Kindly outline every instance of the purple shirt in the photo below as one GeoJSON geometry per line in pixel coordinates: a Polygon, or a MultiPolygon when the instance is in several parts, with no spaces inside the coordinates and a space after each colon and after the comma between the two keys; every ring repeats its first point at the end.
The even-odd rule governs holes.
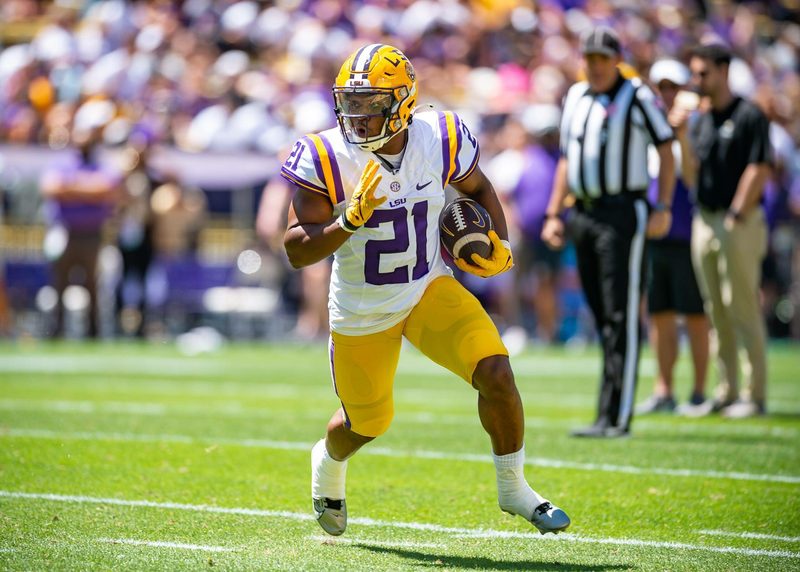
{"type": "Polygon", "coordinates": [[[558,148],[549,153],[545,147],[533,145],[527,148],[525,152],[525,167],[519,181],[512,194],[518,216],[521,229],[527,239],[539,240],[543,224],[544,217],[549,200],[559,156],[558,148]]]}
{"type": "MultiPolygon", "coordinates": [[[[693,207],[688,188],[683,181],[681,177],[677,177],[673,196],[672,209],[672,223],[668,235],[658,240],[688,242],[691,240],[691,230],[693,211],[693,207]]],[[[648,193],[648,197],[651,205],[655,205],[658,200],[658,179],[652,179],[649,186],[648,193]]]]}
{"type": "MultiPolygon", "coordinates": [[[[113,211],[113,205],[109,203],[85,203],[74,201],[55,200],[47,200],[44,206],[45,217],[48,223],[52,224],[56,223],[61,224],[69,231],[76,232],[99,232],[105,222],[111,215],[113,211]]],[[[83,172],[89,172],[100,173],[106,177],[110,185],[119,184],[121,176],[118,172],[92,161],[85,163],[77,153],[48,169],[44,176],[56,176],[63,180],[72,178],[83,172]]]]}

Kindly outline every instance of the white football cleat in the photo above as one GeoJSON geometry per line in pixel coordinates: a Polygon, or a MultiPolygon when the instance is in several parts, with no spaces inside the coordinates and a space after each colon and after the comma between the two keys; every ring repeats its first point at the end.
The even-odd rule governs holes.
{"type": "MultiPolygon", "coordinates": [[[[544,501],[533,510],[533,513],[527,520],[533,524],[541,534],[552,533],[556,534],[565,530],[572,523],[567,514],[561,509],[552,505],[549,501],[544,501]]],[[[509,514],[514,515],[519,514],[501,507],[501,510],[509,514]]]]}
{"type": "Polygon", "coordinates": [[[326,533],[334,536],[338,536],[344,533],[347,525],[347,515],[346,502],[344,499],[312,498],[313,506],[317,521],[326,533]]]}
{"type": "Polygon", "coordinates": [[[542,535],[550,532],[556,534],[568,528],[571,523],[570,519],[566,513],[561,509],[552,505],[550,502],[544,502],[534,509],[533,514],[529,520],[539,531],[542,535]]]}

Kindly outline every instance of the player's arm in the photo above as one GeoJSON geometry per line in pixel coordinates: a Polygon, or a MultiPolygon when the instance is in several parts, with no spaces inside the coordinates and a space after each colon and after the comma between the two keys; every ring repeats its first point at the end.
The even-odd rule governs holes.
{"type": "Polygon", "coordinates": [[[325,196],[292,185],[294,189],[294,196],[289,206],[286,232],[284,238],[284,245],[289,261],[294,268],[300,268],[313,264],[330,256],[350,237],[351,233],[343,229],[333,215],[333,206],[325,196]]]}
{"type": "Polygon", "coordinates": [[[333,217],[333,207],[326,196],[296,187],[287,218],[287,231],[284,239],[284,243],[290,263],[297,269],[317,262],[331,255],[355,232],[365,224],[376,208],[386,201],[386,197],[376,197],[376,189],[382,178],[377,162],[370,160],[365,167],[360,179],[344,212],[338,217],[333,217]]]}
{"type": "Polygon", "coordinates": [[[464,179],[451,185],[457,190],[473,199],[486,209],[490,216],[495,230],[502,240],[508,240],[508,231],[505,216],[500,201],[492,184],[481,170],[479,166],[476,166],[470,175],[464,179]]]}
{"type": "Polygon", "coordinates": [[[489,237],[492,243],[492,252],[487,260],[473,253],[470,261],[461,258],[456,259],[455,264],[462,270],[486,278],[506,271],[513,267],[513,259],[509,242],[507,225],[501,204],[492,184],[477,165],[468,177],[453,184],[455,189],[473,199],[484,207],[491,217],[494,229],[489,231],[489,237]]]}

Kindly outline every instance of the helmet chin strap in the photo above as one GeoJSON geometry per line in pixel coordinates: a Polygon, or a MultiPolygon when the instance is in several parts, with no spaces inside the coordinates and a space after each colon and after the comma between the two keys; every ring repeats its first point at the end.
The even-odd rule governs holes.
{"type": "Polygon", "coordinates": [[[372,153],[386,169],[394,175],[396,175],[399,171],[406,151],[408,139],[408,129],[403,129],[390,138],[389,140],[402,133],[404,138],[404,144],[400,154],[399,159],[396,165],[389,161],[384,157],[373,150],[372,153]]]}
{"type": "Polygon", "coordinates": [[[391,138],[391,137],[377,140],[366,143],[357,143],[356,145],[362,150],[370,152],[374,152],[384,146],[391,138]]]}
{"type": "Polygon", "coordinates": [[[367,151],[374,152],[381,148],[387,144],[395,137],[399,135],[407,132],[407,127],[389,136],[376,141],[362,144],[357,144],[361,149],[367,151]]]}

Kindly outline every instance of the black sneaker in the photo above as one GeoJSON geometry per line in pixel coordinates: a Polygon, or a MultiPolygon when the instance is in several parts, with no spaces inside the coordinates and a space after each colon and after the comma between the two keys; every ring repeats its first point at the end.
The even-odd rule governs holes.
{"type": "Polygon", "coordinates": [[[596,422],[594,425],[576,429],[570,432],[571,437],[586,438],[601,438],[605,436],[605,432],[608,427],[608,423],[596,422]]]}
{"type": "Polygon", "coordinates": [[[687,404],[683,405],[678,409],[677,413],[682,416],[695,418],[702,417],[717,413],[724,409],[733,403],[732,401],[721,401],[717,399],[708,399],[696,405],[692,404],[687,404]]]}

